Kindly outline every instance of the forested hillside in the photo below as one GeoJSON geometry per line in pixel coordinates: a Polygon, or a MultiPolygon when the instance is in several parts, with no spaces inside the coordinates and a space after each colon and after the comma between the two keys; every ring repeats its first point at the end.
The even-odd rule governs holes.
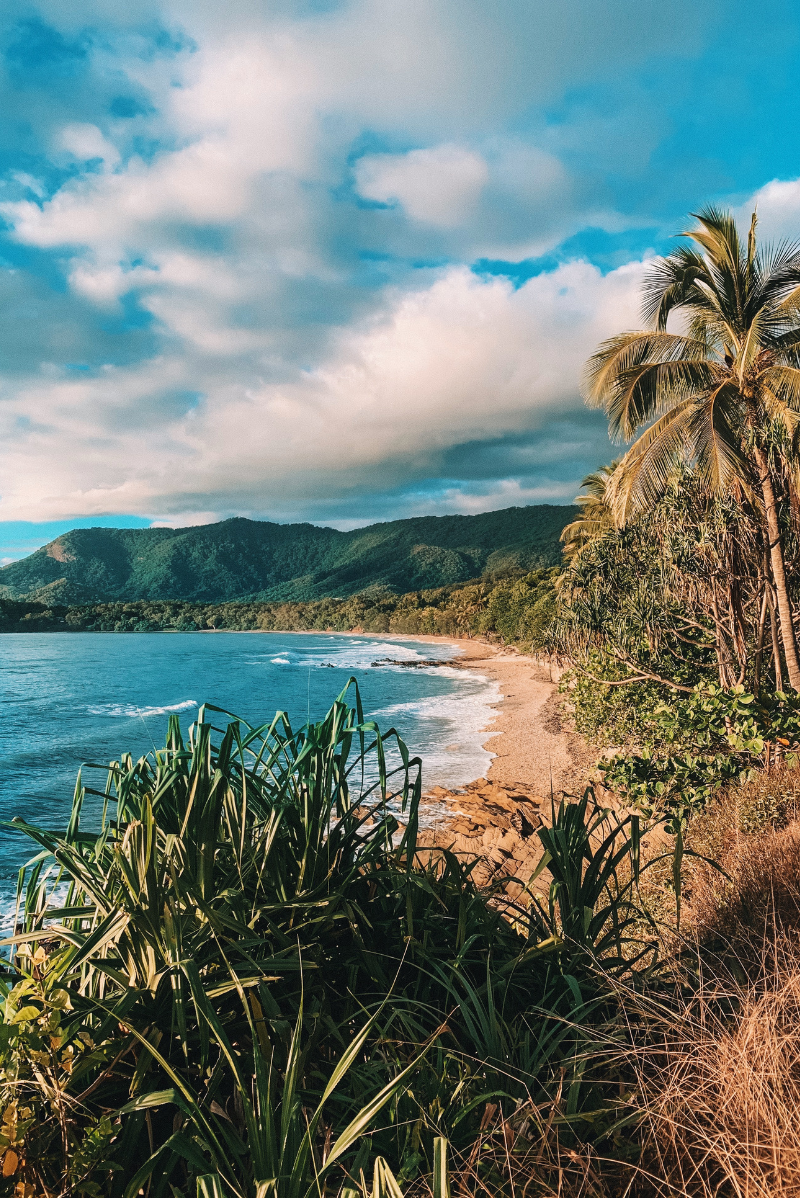
{"type": "Polygon", "coordinates": [[[559,533],[576,512],[569,506],[539,505],[469,516],[422,517],[374,525],[347,532],[305,524],[283,525],[237,518],[216,524],[178,529],[86,529],[70,531],[28,557],[0,570],[0,596],[8,599],[67,605],[114,601],[185,601],[204,603],[239,601],[304,601],[330,597],[348,598],[374,586],[394,594],[463,583],[482,575],[555,566],[560,560],[559,533]]]}
{"type": "Polygon", "coordinates": [[[314,601],[198,603],[179,601],[124,601],[68,606],[0,599],[0,632],[184,632],[202,630],[305,631],[309,630],[346,631],[357,630],[367,633],[425,634],[465,636],[481,635],[530,648],[541,648],[556,611],[555,579],[558,569],[539,569],[525,575],[479,580],[471,583],[397,595],[376,588],[346,599],[327,598],[314,601]]]}

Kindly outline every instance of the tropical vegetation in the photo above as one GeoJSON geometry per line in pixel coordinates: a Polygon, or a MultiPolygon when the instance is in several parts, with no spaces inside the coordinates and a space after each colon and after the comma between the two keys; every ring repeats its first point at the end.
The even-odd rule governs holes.
{"type": "Polygon", "coordinates": [[[450,1194],[449,1188],[511,1195],[524,1177],[528,1189],[549,1191],[562,1167],[559,1148],[576,1153],[575,1180],[582,1176],[579,1149],[587,1139],[634,1171],[637,1156],[624,1131],[633,1117],[620,1098],[626,1068],[615,1065],[617,988],[657,971],[657,949],[636,901],[639,819],[614,817],[590,800],[561,804],[539,837],[551,884],[522,904],[472,885],[470,864],[419,844],[420,767],[393,730],[383,734],[363,713],[354,681],[322,721],[294,731],[283,713],[258,729],[206,707],[185,742],[176,716],[170,718],[165,746],[141,759],[113,762],[99,788],[78,777],[71,820],[61,832],[13,822],[5,834],[28,840],[35,852],[21,872],[16,929],[2,987],[0,1035],[0,1139],[6,1195],[254,1196],[450,1194]],[[88,803],[101,804],[99,821],[84,818],[88,803]]]}
{"type": "Polygon", "coordinates": [[[383,733],[365,716],[353,681],[322,720],[294,731],[283,713],[258,729],[207,706],[185,736],[173,715],[162,748],[81,772],[68,825],[55,831],[13,820],[3,832],[30,846],[0,985],[0,1194],[19,1196],[103,1196],[794,1195],[798,1184],[796,984],[800,909],[791,882],[800,867],[798,772],[711,804],[689,831],[676,878],[674,855],[645,853],[654,824],[601,807],[590,793],[554,804],[549,823],[534,834],[542,853],[531,878],[476,888],[472,864],[420,837],[420,767],[393,730],[383,733]],[[676,941],[677,895],[670,881],[692,896],[692,938],[676,941]],[[767,948],[758,922],[772,903],[780,907],[767,948]]]}
{"type": "Polygon", "coordinates": [[[332,597],[347,598],[373,588],[393,594],[465,583],[478,577],[552,567],[560,562],[559,534],[572,509],[556,505],[535,505],[467,516],[419,517],[383,523],[345,532],[306,524],[280,524],[236,518],[214,524],[175,529],[79,529],[70,531],[28,557],[0,568],[0,598],[66,605],[119,601],[182,601],[205,604],[254,601],[266,603],[308,601],[332,597]]]}
{"type": "Polygon", "coordinates": [[[758,247],[755,214],[746,239],[741,239],[732,215],[710,208],[700,213],[687,243],[653,264],[645,280],[643,312],[649,328],[612,337],[600,347],[587,366],[587,398],[608,413],[611,434],[634,442],[619,461],[589,477],[580,515],[564,532],[568,565],[558,584],[560,605],[552,646],[569,659],[578,726],[595,739],[630,749],[602,765],[608,783],[654,809],[672,799],[686,812],[701,805],[718,784],[779,760],[800,743],[797,691],[800,686],[795,608],[797,586],[800,444],[800,246],[758,247]]]}
{"type": "Polygon", "coordinates": [[[559,570],[547,568],[529,572],[514,571],[475,580],[467,584],[396,594],[381,588],[371,588],[345,600],[328,598],[313,602],[194,604],[184,602],[146,601],[67,606],[0,599],[0,632],[137,632],[214,630],[317,631],[448,635],[461,637],[484,636],[528,648],[543,649],[556,606],[554,582],[559,570]]]}

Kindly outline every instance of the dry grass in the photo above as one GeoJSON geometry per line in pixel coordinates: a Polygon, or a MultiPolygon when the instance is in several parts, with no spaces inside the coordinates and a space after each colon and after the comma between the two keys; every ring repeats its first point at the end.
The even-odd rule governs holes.
{"type": "Polygon", "coordinates": [[[708,866],[699,866],[693,877],[691,899],[692,922],[702,943],[712,946],[721,941],[728,944],[742,960],[754,960],[756,967],[770,962],[763,954],[778,934],[796,933],[800,928],[800,821],[793,821],[786,829],[769,833],[762,837],[737,840],[723,860],[727,878],[708,866]]]}
{"type": "Polygon", "coordinates": [[[757,983],[721,991],[717,979],[708,980],[680,1013],[672,1013],[650,1024],[652,1039],[647,1047],[634,1052],[638,1085],[636,1101],[645,1114],[639,1128],[643,1152],[639,1192],[662,1195],[784,1197],[800,1195],[800,952],[795,944],[783,941],[772,956],[774,970],[757,983]]]}
{"type": "Polygon", "coordinates": [[[453,1196],[473,1197],[487,1194],[487,1184],[494,1184],[491,1194],[507,1196],[564,1196],[575,1197],[604,1195],[604,1163],[590,1145],[583,1144],[568,1136],[563,1139],[563,1107],[566,1096],[557,1096],[555,1102],[545,1110],[531,1104],[521,1105],[505,1117],[497,1104],[487,1104],[483,1119],[484,1131],[467,1153],[452,1159],[450,1179],[453,1196]]]}
{"type": "Polygon", "coordinates": [[[718,953],[725,962],[752,980],[778,970],[773,951],[776,941],[795,938],[800,928],[800,819],[797,812],[800,793],[800,772],[795,768],[763,777],[725,795],[695,822],[691,834],[691,845],[723,867],[724,874],[707,864],[694,862],[687,890],[687,915],[700,946],[718,953]]]}
{"type": "Polygon", "coordinates": [[[727,875],[694,860],[688,869],[686,919],[690,942],[684,938],[679,953],[685,969],[680,1001],[673,1000],[661,1011],[642,1011],[643,1023],[630,1028],[637,1083],[635,1103],[641,1106],[642,1175],[633,1190],[662,1195],[800,1196],[800,818],[800,769],[787,767],[722,795],[690,828],[689,845],[720,863],[727,875]]]}

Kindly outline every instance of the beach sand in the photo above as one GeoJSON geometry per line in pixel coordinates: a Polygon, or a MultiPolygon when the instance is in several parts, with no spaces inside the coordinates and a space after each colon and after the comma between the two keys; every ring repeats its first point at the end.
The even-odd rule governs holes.
{"type": "Polygon", "coordinates": [[[422,846],[447,847],[474,864],[472,879],[480,886],[488,886],[499,880],[508,897],[514,900],[522,890],[519,880],[529,879],[543,851],[535,830],[550,822],[551,796],[558,802],[563,794],[581,795],[598,755],[580,736],[570,730],[563,699],[558,693],[558,672],[545,663],[512,650],[471,639],[419,637],[419,642],[439,642],[460,647],[459,657],[449,664],[490,676],[498,683],[502,696],[495,719],[487,730],[484,745],[494,754],[487,776],[456,789],[434,788],[422,796],[447,813],[427,826],[419,838],[422,846]]]}
{"type": "Polygon", "coordinates": [[[559,669],[507,647],[499,647],[474,639],[436,638],[427,635],[417,640],[459,646],[459,657],[449,664],[488,675],[496,681],[502,694],[496,717],[487,730],[483,744],[494,756],[487,777],[490,782],[508,786],[523,783],[536,794],[549,797],[552,789],[557,798],[562,792],[581,792],[598,755],[579,735],[571,731],[564,713],[564,700],[558,694],[559,669]]]}

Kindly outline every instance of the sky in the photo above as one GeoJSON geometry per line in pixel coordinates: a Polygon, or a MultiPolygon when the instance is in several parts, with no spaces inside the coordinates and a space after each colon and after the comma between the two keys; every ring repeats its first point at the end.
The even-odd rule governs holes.
{"type": "Polygon", "coordinates": [[[649,259],[670,249],[692,212],[709,201],[731,207],[746,221],[755,203],[764,239],[800,236],[800,8],[785,0],[559,0],[125,0],[7,0],[0,13],[0,560],[11,561],[74,525],[189,525],[240,515],[281,521],[307,520],[343,528],[422,514],[471,513],[530,503],[570,503],[586,473],[614,456],[602,414],[585,408],[580,395],[581,366],[601,339],[639,324],[639,287],[649,259]]]}

